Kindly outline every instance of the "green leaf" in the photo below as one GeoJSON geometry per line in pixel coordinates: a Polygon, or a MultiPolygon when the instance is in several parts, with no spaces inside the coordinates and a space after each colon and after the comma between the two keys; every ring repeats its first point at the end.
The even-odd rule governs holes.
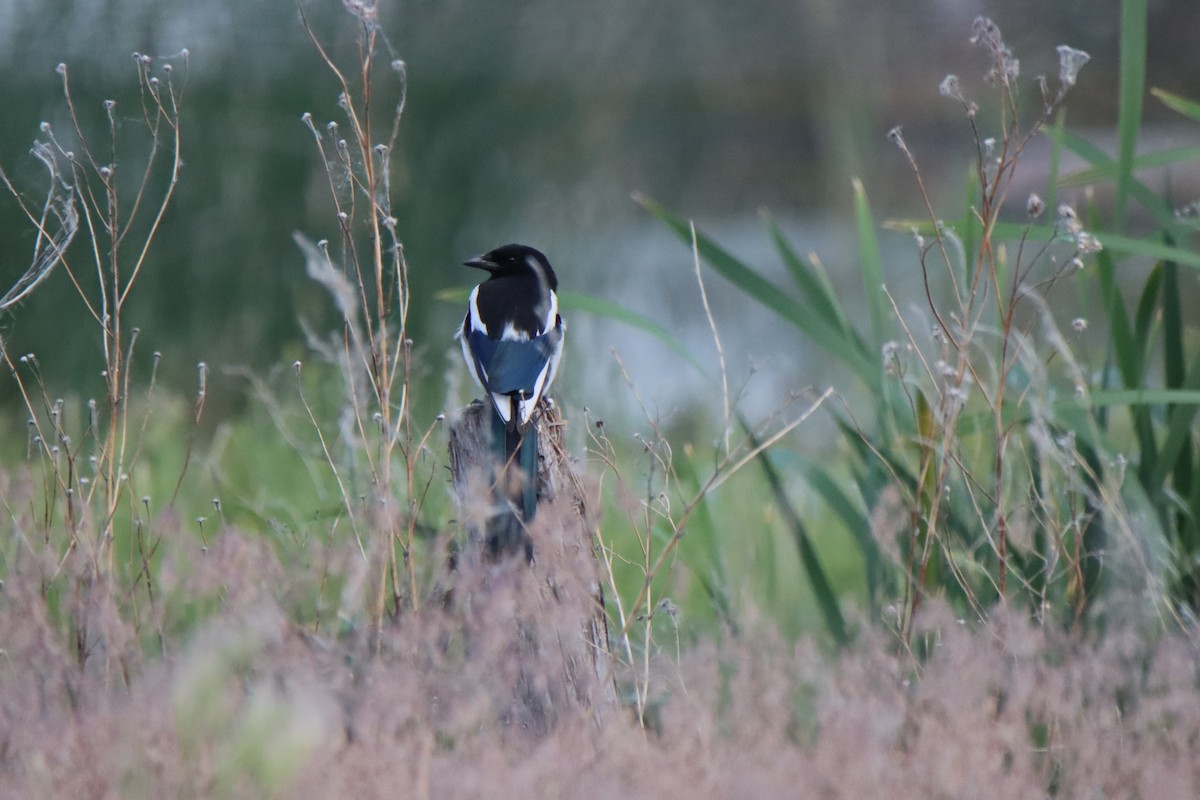
{"type": "Polygon", "coordinates": [[[1151,341],[1151,330],[1157,311],[1157,304],[1159,296],[1159,289],[1163,281],[1163,271],[1161,265],[1156,265],[1151,271],[1145,283],[1135,316],[1135,339],[1144,344],[1142,362],[1147,361],[1153,345],[1151,341]]]}
{"type": "MultiPolygon", "coordinates": [[[[779,474],[768,451],[761,451],[757,459],[762,467],[773,497],[781,515],[791,531],[802,564],[808,577],[827,629],[835,641],[840,645],[846,644],[850,638],[836,597],[804,523],[788,497],[779,474]]],[[[752,432],[749,437],[753,447],[758,447],[760,443],[752,432]]]]}
{"type": "MultiPolygon", "coordinates": [[[[1184,352],[1184,328],[1180,303],[1180,289],[1178,277],[1178,267],[1174,262],[1165,261],[1155,271],[1161,273],[1163,282],[1162,301],[1163,316],[1164,374],[1166,388],[1180,388],[1183,384],[1185,375],[1184,352]]],[[[1165,240],[1169,244],[1173,244],[1172,237],[1168,233],[1165,240]]]]}
{"type": "MultiPolygon", "coordinates": [[[[1200,147],[1186,147],[1159,151],[1136,156],[1133,162],[1134,172],[1145,169],[1169,166],[1182,162],[1191,162],[1200,161],[1200,147]]],[[[1066,187],[1082,186],[1115,178],[1118,170],[1116,162],[1107,159],[1104,164],[1070,173],[1060,178],[1059,185],[1066,187]]]]}
{"type": "MultiPolygon", "coordinates": [[[[1137,358],[1141,373],[1145,374],[1154,349],[1150,330],[1156,322],[1157,303],[1163,272],[1161,265],[1156,265],[1148,276],[1135,314],[1133,346],[1141,346],[1137,358]]],[[[1139,476],[1143,481],[1150,480],[1156,468],[1155,463],[1158,458],[1153,425],[1149,408],[1144,406],[1134,407],[1133,417],[1139,441],[1139,456],[1137,468],[1139,476]]],[[[1140,379],[1136,384],[1127,384],[1139,386],[1143,384],[1140,379]]]]}
{"type": "Polygon", "coordinates": [[[1140,356],[1141,351],[1135,338],[1115,277],[1116,268],[1111,249],[1107,247],[1096,255],[1100,288],[1110,326],[1111,343],[1114,349],[1118,368],[1126,387],[1140,386],[1143,366],[1140,356]]]}
{"type": "Polygon", "coordinates": [[[462,305],[467,303],[471,289],[463,287],[454,287],[441,290],[435,293],[434,298],[440,302],[454,303],[462,305]]]}
{"type": "MultiPolygon", "coordinates": [[[[743,292],[790,323],[805,334],[816,344],[832,354],[870,386],[879,381],[879,367],[864,354],[853,339],[827,322],[819,315],[787,295],[778,287],[697,230],[695,247],[704,261],[743,292]]],[[[692,243],[692,227],[690,223],[676,216],[651,199],[639,195],[634,198],[649,211],[665,223],[690,247],[692,243]]]]}
{"type": "Polygon", "coordinates": [[[1137,406],[1163,404],[1200,404],[1200,385],[1196,388],[1178,389],[1122,389],[1102,390],[1090,392],[1085,399],[1075,399],[1059,401],[1063,406],[1069,405],[1089,407],[1112,406],[1137,406]]]}
{"type": "MultiPolygon", "coordinates": [[[[1118,170],[1117,162],[1110,157],[1102,150],[1083,139],[1068,133],[1056,131],[1053,135],[1066,147],[1090,163],[1098,170],[1111,177],[1115,177],[1118,170]]],[[[1153,192],[1142,182],[1134,176],[1129,181],[1129,191],[1153,216],[1162,227],[1169,230],[1180,225],[1173,212],[1163,198],[1153,192]]]]}
{"type": "Polygon", "coordinates": [[[1154,260],[1169,260],[1192,267],[1200,268],[1200,253],[1179,248],[1175,245],[1149,239],[1141,239],[1106,233],[1095,233],[1096,237],[1106,250],[1127,255],[1139,256],[1154,260]]]}
{"type": "MultiPolygon", "coordinates": [[[[1184,398],[1191,396],[1195,398],[1189,402],[1178,402],[1170,408],[1167,430],[1152,477],[1152,487],[1161,487],[1166,478],[1167,474],[1178,467],[1178,461],[1192,437],[1192,426],[1197,413],[1200,409],[1200,354],[1192,362],[1183,388],[1179,390],[1168,390],[1173,397],[1184,398]]],[[[1182,492],[1187,492],[1189,488],[1186,476],[1180,475],[1177,481],[1177,489],[1182,492]]]]}
{"type": "Polygon", "coordinates": [[[698,371],[705,375],[705,369],[682,343],[663,327],[656,322],[636,312],[630,310],[614,302],[592,296],[568,292],[559,292],[558,296],[561,309],[565,311],[578,311],[608,318],[628,325],[649,334],[663,343],[683,358],[698,371]]]}
{"type": "Polygon", "coordinates": [[[1141,123],[1146,69],[1148,0],[1123,0],[1121,4],[1118,133],[1118,147],[1116,185],[1116,204],[1113,229],[1119,231],[1124,228],[1133,173],[1135,148],[1141,123]]]}
{"type": "MultiPolygon", "coordinates": [[[[1189,372],[1184,364],[1184,327],[1179,296],[1178,268],[1173,262],[1165,262],[1161,268],[1163,279],[1163,340],[1164,382],[1168,389],[1200,389],[1200,355],[1195,359],[1189,372]]],[[[1154,482],[1153,490],[1158,491],[1169,472],[1173,472],[1175,488],[1182,493],[1189,492],[1192,481],[1192,467],[1189,447],[1192,437],[1191,429],[1198,407],[1193,404],[1169,406],[1168,428],[1152,478],[1154,482]]]]}
{"type": "Polygon", "coordinates": [[[788,268],[801,291],[817,313],[833,326],[842,330],[844,334],[851,336],[855,335],[844,314],[840,304],[825,272],[809,263],[800,257],[774,221],[768,217],[767,222],[768,230],[779,254],[788,268]]]}
{"type": "Polygon", "coordinates": [[[876,230],[876,224],[861,180],[855,177],[852,181],[854,193],[856,225],[864,287],[872,336],[870,343],[877,352],[887,337],[888,323],[890,319],[884,286],[885,282],[876,230]]]}
{"type": "Polygon", "coordinates": [[[795,451],[789,450],[776,450],[774,457],[786,466],[793,467],[802,474],[805,480],[843,523],[858,547],[865,564],[869,597],[874,598],[880,587],[883,565],[878,545],[871,533],[871,525],[860,504],[853,501],[832,477],[826,463],[812,460],[795,451]]]}
{"type": "Polygon", "coordinates": [[[1152,88],[1150,92],[1168,107],[1196,122],[1200,122],[1200,103],[1193,101],[1159,88],[1152,88]]]}

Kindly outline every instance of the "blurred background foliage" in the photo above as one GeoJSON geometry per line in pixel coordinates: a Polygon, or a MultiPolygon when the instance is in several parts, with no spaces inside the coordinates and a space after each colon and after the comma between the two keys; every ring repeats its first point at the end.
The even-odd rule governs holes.
{"type": "MultiPolygon", "coordinates": [[[[504,3],[415,1],[380,5],[390,50],[407,63],[409,95],[394,178],[397,217],[413,275],[412,330],[429,390],[420,394],[431,417],[447,402],[437,384],[455,356],[449,337],[460,310],[433,298],[442,289],[468,283],[461,260],[507,240],[531,242],[549,253],[566,287],[656,315],[703,357],[712,346],[686,265],[690,254],[629,198],[634,190],[698,221],[745,257],[785,270],[761,232],[757,211],[764,205],[798,247],[819,252],[835,284],[854,296],[856,267],[850,175],[865,175],[878,215],[913,214],[918,202],[905,162],[883,136],[897,122],[918,152],[934,196],[959,198],[971,147],[958,109],[935,92],[943,74],[975,64],[965,34],[976,14],[994,16],[1020,48],[1024,74],[1056,73],[1054,46],[1065,42],[1094,55],[1070,100],[1070,125],[1105,146],[1116,117],[1118,4],[917,0],[885,4],[864,0],[610,2],[602,4],[540,0],[504,3]]],[[[319,123],[335,117],[336,88],[303,30],[295,4],[278,0],[0,0],[0,163],[32,191],[41,175],[27,152],[42,120],[62,122],[61,86],[54,65],[68,62],[78,103],[97,110],[106,97],[131,114],[136,88],[130,52],[168,55],[189,48],[182,183],[128,313],[143,332],[142,349],[163,351],[162,380],[176,392],[190,392],[198,359],[212,365],[207,420],[220,420],[245,409],[247,383],[230,369],[260,372],[305,356],[301,320],[322,331],[337,323],[321,289],[308,280],[291,233],[334,237],[325,179],[300,116],[311,110],[319,123]]],[[[705,379],[684,369],[663,370],[672,354],[642,334],[605,319],[572,319],[571,350],[559,392],[603,417],[629,409],[614,398],[611,347],[619,348],[639,389],[662,411],[713,412],[715,405],[696,399],[705,379]]],[[[75,335],[84,311],[61,270],[15,313],[0,322],[14,352],[37,351],[50,386],[96,392],[99,357],[95,339],[75,335]]],[[[777,392],[822,382],[821,360],[783,340],[749,300],[716,281],[710,290],[734,363],[769,364],[751,386],[750,406],[770,407],[777,392]]],[[[1200,53],[1187,39],[1200,25],[1200,5],[1177,0],[1151,3],[1147,84],[1183,94],[1200,83],[1200,53]]],[[[25,269],[33,234],[6,196],[0,199],[0,284],[25,269]]],[[[356,36],[339,3],[307,1],[301,5],[334,53],[351,54],[356,36]]],[[[1184,145],[1165,108],[1149,103],[1143,137],[1184,145]]],[[[912,247],[884,238],[885,269],[912,267],[912,247]]],[[[12,385],[4,382],[0,402],[13,403],[12,385]]],[[[1037,149],[1026,160],[1036,175],[1037,149]]]]}

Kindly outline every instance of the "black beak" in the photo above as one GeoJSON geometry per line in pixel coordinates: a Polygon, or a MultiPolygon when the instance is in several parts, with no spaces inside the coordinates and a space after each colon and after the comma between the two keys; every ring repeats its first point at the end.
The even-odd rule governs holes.
{"type": "Polygon", "coordinates": [[[478,256],[463,262],[465,266],[482,269],[489,272],[493,271],[498,267],[495,263],[489,260],[484,256],[478,256]]]}

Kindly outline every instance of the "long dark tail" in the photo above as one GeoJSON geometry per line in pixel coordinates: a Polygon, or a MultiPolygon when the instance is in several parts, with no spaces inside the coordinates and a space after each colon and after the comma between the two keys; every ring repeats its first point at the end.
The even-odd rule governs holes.
{"type": "MultiPolygon", "coordinates": [[[[533,547],[525,527],[535,517],[537,504],[537,481],[538,437],[536,425],[529,425],[523,432],[514,425],[510,427],[493,409],[492,422],[492,444],[496,462],[503,466],[493,483],[505,494],[508,501],[506,509],[495,517],[489,526],[487,543],[489,552],[495,556],[524,549],[527,558],[533,559],[533,547]]],[[[514,400],[511,419],[516,419],[517,408],[514,400]]]]}
{"type": "Polygon", "coordinates": [[[537,460],[539,443],[537,426],[531,424],[522,432],[511,430],[507,432],[506,449],[513,448],[512,462],[520,473],[520,506],[526,523],[531,522],[536,514],[537,502],[537,460]]]}

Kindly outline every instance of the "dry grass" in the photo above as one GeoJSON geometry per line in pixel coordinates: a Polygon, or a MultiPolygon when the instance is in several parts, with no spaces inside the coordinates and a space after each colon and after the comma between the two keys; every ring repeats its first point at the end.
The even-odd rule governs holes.
{"type": "MultiPolygon", "coordinates": [[[[546,591],[553,564],[528,569],[518,560],[457,573],[446,601],[384,629],[377,643],[364,630],[333,637],[315,635],[289,617],[283,603],[294,580],[258,539],[230,531],[219,537],[196,568],[179,578],[189,598],[213,597],[214,612],[160,662],[123,661],[127,671],[106,671],[71,645],[71,633],[55,629],[31,570],[7,580],[0,605],[0,796],[7,797],[710,797],[1105,797],[1190,798],[1200,790],[1200,715],[1196,643],[1179,636],[1148,638],[1127,627],[1093,640],[1062,634],[998,610],[976,631],[931,602],[918,618],[916,642],[929,652],[921,660],[896,653],[894,637],[870,634],[836,657],[762,632],[695,647],[678,662],[662,656],[653,663],[648,729],[637,727],[632,710],[612,705],[587,669],[566,676],[563,643],[578,639],[575,610],[546,591]]],[[[115,614],[92,610],[108,648],[135,648],[136,637],[115,614]]],[[[641,675],[625,674],[616,683],[626,687],[641,675]]]]}

